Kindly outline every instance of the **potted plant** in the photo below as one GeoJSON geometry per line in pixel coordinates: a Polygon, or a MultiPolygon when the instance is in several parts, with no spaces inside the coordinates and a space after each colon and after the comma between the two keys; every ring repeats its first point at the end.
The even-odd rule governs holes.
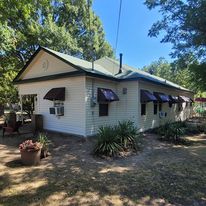
{"type": "Polygon", "coordinates": [[[51,142],[48,138],[46,134],[40,133],[38,138],[38,142],[40,142],[42,146],[41,153],[41,158],[44,158],[48,156],[49,149],[49,145],[51,142]]]}
{"type": "Polygon", "coordinates": [[[40,142],[34,142],[31,140],[28,140],[24,141],[21,145],[20,143],[19,148],[20,150],[22,163],[26,165],[38,165],[40,163],[40,159],[41,151],[42,146],[40,142]]]}

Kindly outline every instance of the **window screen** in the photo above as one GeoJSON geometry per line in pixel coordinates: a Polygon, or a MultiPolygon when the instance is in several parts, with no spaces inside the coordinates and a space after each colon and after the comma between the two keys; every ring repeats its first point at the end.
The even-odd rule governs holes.
{"type": "Polygon", "coordinates": [[[154,104],[154,114],[157,114],[157,108],[158,110],[157,104],[154,104]]]}
{"type": "Polygon", "coordinates": [[[179,103],[178,106],[178,110],[180,113],[183,109],[183,107],[182,103],[179,103]]]}
{"type": "Polygon", "coordinates": [[[141,115],[146,115],[146,104],[141,104],[141,115]]]}
{"type": "Polygon", "coordinates": [[[169,108],[172,108],[172,102],[169,102],[169,108]]]}
{"type": "Polygon", "coordinates": [[[99,116],[108,116],[108,104],[99,104],[99,116]]]}
{"type": "Polygon", "coordinates": [[[159,103],[159,112],[162,111],[162,103],[159,103]]]}

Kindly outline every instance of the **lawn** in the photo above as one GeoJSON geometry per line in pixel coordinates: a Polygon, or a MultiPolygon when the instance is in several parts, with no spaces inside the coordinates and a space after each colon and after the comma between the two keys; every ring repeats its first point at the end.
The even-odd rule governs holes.
{"type": "Polygon", "coordinates": [[[26,167],[21,165],[18,144],[29,136],[0,137],[0,205],[33,205],[119,205],[196,205],[206,205],[206,136],[202,135],[190,137],[193,145],[187,146],[180,146],[159,142],[153,134],[146,134],[144,138],[143,149],[139,153],[126,158],[109,159],[107,160],[91,156],[91,153],[95,139],[84,141],[78,138],[54,134],[48,135],[52,141],[51,152],[51,156],[43,160],[40,166],[32,167],[26,167]]]}

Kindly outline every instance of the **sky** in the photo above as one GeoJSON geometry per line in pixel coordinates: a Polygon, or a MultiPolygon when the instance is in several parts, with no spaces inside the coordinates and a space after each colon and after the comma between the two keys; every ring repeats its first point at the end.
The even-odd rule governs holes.
{"type": "MultiPolygon", "coordinates": [[[[116,57],[119,58],[119,53],[123,53],[123,62],[131,66],[138,68],[142,68],[143,66],[148,65],[153,61],[157,60],[161,57],[164,57],[166,60],[171,61],[169,54],[172,50],[170,49],[172,48],[171,44],[166,44],[160,43],[161,37],[156,38],[152,38],[148,36],[148,32],[153,23],[160,19],[161,19],[161,14],[158,13],[158,11],[150,10],[143,4],[145,0],[122,0],[122,7],[120,27],[118,44],[116,53],[116,57]]],[[[93,0],[93,7],[94,11],[100,18],[102,22],[107,40],[111,45],[114,49],[116,38],[119,7],[120,0],[93,0]]]]}

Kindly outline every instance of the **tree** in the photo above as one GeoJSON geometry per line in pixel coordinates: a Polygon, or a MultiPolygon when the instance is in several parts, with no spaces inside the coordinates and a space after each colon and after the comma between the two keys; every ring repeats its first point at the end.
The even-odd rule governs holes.
{"type": "Polygon", "coordinates": [[[11,105],[11,103],[19,102],[18,101],[17,91],[15,87],[14,87],[12,82],[15,77],[18,74],[12,69],[8,70],[5,72],[1,71],[4,69],[0,68],[0,75],[1,73],[0,80],[0,105],[3,105],[7,103],[10,105],[11,105]]]}
{"type": "Polygon", "coordinates": [[[197,92],[200,93],[201,93],[206,91],[206,83],[205,79],[206,75],[206,63],[202,63],[200,64],[196,63],[189,65],[189,69],[191,73],[191,81],[194,82],[194,87],[195,87],[197,92]]]}
{"type": "Polygon", "coordinates": [[[171,63],[169,63],[163,58],[159,58],[159,60],[152,62],[149,66],[145,66],[143,69],[144,71],[149,72],[149,73],[154,75],[168,80],[171,81],[174,79],[174,73],[170,64],[171,63]]]}
{"type": "Polygon", "coordinates": [[[3,38],[7,40],[4,46],[0,44],[1,58],[14,58],[16,61],[16,67],[21,68],[31,55],[36,50],[39,45],[45,46],[65,53],[78,56],[88,60],[95,59],[102,57],[103,55],[112,56],[113,52],[110,46],[106,41],[102,25],[100,20],[94,13],[88,5],[86,0],[43,0],[41,1],[25,0],[18,1],[14,0],[6,0],[0,2],[0,10],[2,11],[0,17],[0,34],[4,33],[3,38]],[[91,53],[93,49],[95,50],[91,53]]]}
{"type": "Polygon", "coordinates": [[[186,55],[190,55],[191,53],[196,56],[199,60],[204,61],[206,60],[206,26],[205,28],[206,22],[206,14],[205,16],[206,8],[206,0],[145,0],[145,3],[149,9],[153,9],[157,8],[162,15],[162,19],[153,24],[149,32],[149,36],[153,37],[157,37],[160,33],[160,32],[164,32],[165,34],[161,42],[166,43],[171,42],[173,45],[174,52],[172,54],[173,57],[180,57],[186,55]]]}
{"type": "MultiPolygon", "coordinates": [[[[87,0],[43,0],[39,1],[31,0],[23,0],[19,1],[15,0],[5,0],[0,2],[0,70],[1,76],[6,76],[12,71],[12,75],[8,78],[13,78],[15,76],[13,72],[18,72],[38,47],[39,45],[43,46],[88,60],[94,60],[104,56],[113,56],[113,51],[111,47],[105,39],[103,28],[100,19],[94,13],[91,8],[92,1],[90,1],[90,5],[88,6],[87,0]]],[[[15,89],[11,83],[12,79],[9,79],[8,82],[4,82],[4,87],[1,83],[1,95],[2,101],[9,100],[2,97],[7,96],[6,93],[5,85],[9,86],[13,92],[15,89]]]]}
{"type": "Polygon", "coordinates": [[[183,67],[183,62],[181,61],[180,60],[172,63],[167,62],[164,58],[161,58],[157,61],[152,62],[149,66],[146,66],[142,69],[145,71],[156,76],[160,77],[175,83],[186,88],[196,91],[199,89],[196,85],[196,81],[193,80],[192,75],[195,73],[192,73],[193,70],[185,65],[185,63],[183,67]]]}

